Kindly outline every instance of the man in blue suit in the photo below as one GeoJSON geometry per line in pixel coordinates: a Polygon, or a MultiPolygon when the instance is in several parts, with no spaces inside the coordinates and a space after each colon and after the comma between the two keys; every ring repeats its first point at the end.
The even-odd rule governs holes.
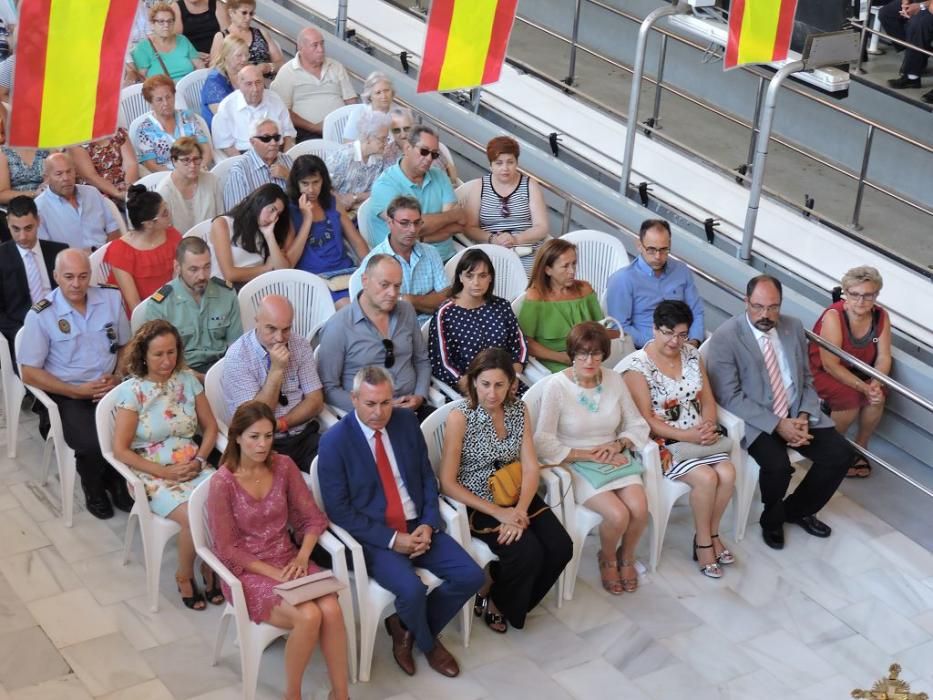
{"type": "Polygon", "coordinates": [[[369,575],[396,596],[396,613],[385,620],[386,629],[392,638],[394,659],[409,676],[415,673],[412,645],[416,643],[433,669],[451,678],[460,674],[457,662],[436,636],[484,583],[484,573],[454,540],[439,530],[441,524],[436,479],[427,456],[427,448],[414,412],[401,408],[393,410],[393,387],[391,375],[380,367],[362,368],[355,376],[351,396],[354,410],[322,436],[319,453],[319,481],[327,516],[362,543],[369,575]],[[415,567],[427,569],[444,582],[430,593],[415,572],[415,567]]]}

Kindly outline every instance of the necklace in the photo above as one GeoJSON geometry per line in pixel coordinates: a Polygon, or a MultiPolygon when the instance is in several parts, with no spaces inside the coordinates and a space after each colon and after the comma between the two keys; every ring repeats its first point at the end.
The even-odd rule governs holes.
{"type": "Polygon", "coordinates": [[[586,388],[580,385],[576,375],[575,368],[571,367],[571,375],[574,383],[579,389],[577,396],[578,403],[591,413],[598,413],[603,388],[601,382],[601,372],[599,373],[596,386],[594,390],[595,395],[595,399],[586,393],[586,388]]]}

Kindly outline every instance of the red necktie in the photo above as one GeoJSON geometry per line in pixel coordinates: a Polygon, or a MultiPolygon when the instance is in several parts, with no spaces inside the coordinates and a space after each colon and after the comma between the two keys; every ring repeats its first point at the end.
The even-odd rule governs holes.
{"type": "Polygon", "coordinates": [[[389,459],[382,440],[381,431],[374,431],[375,444],[376,464],[382,484],[387,504],[385,514],[387,525],[399,532],[407,532],[407,524],[397,483],[394,476],[389,459]]]}

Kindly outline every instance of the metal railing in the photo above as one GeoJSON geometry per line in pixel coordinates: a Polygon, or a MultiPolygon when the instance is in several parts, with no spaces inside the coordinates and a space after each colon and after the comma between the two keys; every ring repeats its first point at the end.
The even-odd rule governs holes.
{"type": "Polygon", "coordinates": [[[867,20],[848,19],[849,25],[860,31],[860,45],[861,49],[855,70],[860,73],[864,72],[862,68],[863,58],[865,51],[867,34],[872,34],[903,47],[907,49],[911,49],[928,56],[933,57],[933,51],[915,45],[892,36],[882,31],[869,27],[867,20]]]}

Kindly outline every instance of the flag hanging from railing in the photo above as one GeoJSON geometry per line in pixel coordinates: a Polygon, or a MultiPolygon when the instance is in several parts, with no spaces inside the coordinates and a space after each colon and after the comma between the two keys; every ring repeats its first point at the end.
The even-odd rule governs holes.
{"type": "Polygon", "coordinates": [[[7,141],[10,146],[50,148],[84,142],[113,133],[116,127],[126,51],[135,12],[139,3],[128,0],[23,0],[20,8],[15,72],[12,93],[12,111],[7,141]]]}
{"type": "Polygon", "coordinates": [[[745,64],[756,63],[768,63],[786,59],[792,36],[797,0],[732,0],[729,17],[729,27],[724,66],[726,70],[745,64]]]}
{"type": "Polygon", "coordinates": [[[433,0],[428,18],[426,38],[417,88],[417,92],[448,91],[496,82],[499,78],[516,12],[518,0],[433,0]]]}

